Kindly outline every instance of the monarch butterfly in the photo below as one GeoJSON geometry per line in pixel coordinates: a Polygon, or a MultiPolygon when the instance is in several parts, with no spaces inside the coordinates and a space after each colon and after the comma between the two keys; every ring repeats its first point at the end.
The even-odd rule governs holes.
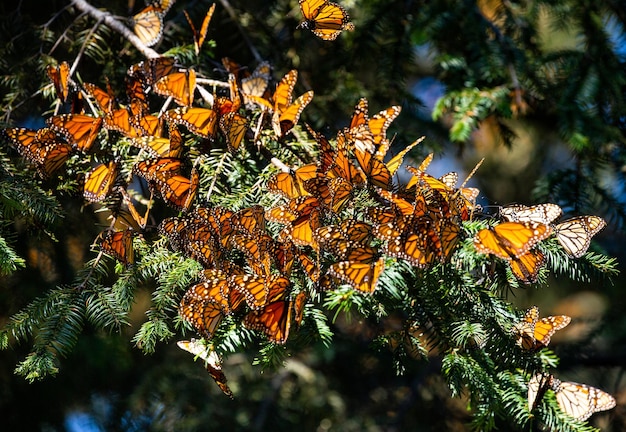
{"type": "Polygon", "coordinates": [[[187,290],[180,303],[179,308],[179,314],[183,319],[191,324],[197,332],[207,339],[211,339],[215,331],[225,315],[228,311],[228,303],[221,293],[222,286],[226,284],[225,280],[218,278],[214,278],[204,282],[193,286],[187,290]]]}
{"type": "Polygon", "coordinates": [[[304,291],[300,291],[302,292],[298,293],[293,301],[294,316],[294,320],[297,326],[301,324],[304,314],[305,307],[307,298],[307,293],[304,291]]]}
{"type": "Polygon", "coordinates": [[[260,276],[270,276],[271,258],[270,251],[272,250],[273,240],[269,235],[265,234],[252,235],[250,234],[237,234],[232,237],[231,242],[232,246],[245,254],[248,265],[252,268],[255,273],[260,276]]]}
{"type": "Polygon", "coordinates": [[[166,203],[179,210],[188,210],[196,196],[199,186],[199,175],[197,170],[193,169],[190,178],[178,175],[171,176],[164,181],[156,181],[156,186],[166,203]]]}
{"type": "Polygon", "coordinates": [[[330,265],[329,274],[346,283],[350,284],[353,288],[365,293],[371,294],[375,291],[379,277],[384,268],[384,259],[380,258],[376,262],[372,264],[355,261],[343,261],[330,265]]]}
{"type": "MultiPolygon", "coordinates": [[[[229,279],[231,291],[238,292],[244,296],[246,303],[251,310],[259,310],[269,303],[275,301],[276,298],[284,294],[290,285],[289,280],[281,276],[272,276],[269,280],[265,277],[261,277],[248,274],[242,275],[235,275],[229,279]]],[[[231,307],[236,308],[231,302],[231,307]]],[[[240,302],[236,301],[237,305],[240,302]]]]}
{"type": "Polygon", "coordinates": [[[192,68],[185,71],[172,73],[163,77],[156,82],[153,87],[154,92],[163,96],[172,97],[179,105],[190,106],[193,101],[196,84],[196,73],[192,68]]]}
{"type": "Polygon", "coordinates": [[[176,0],[162,0],[158,3],[154,2],[129,19],[133,30],[143,44],[149,47],[156,44],[161,40],[163,32],[163,18],[175,1],[176,0]]]}
{"type": "Polygon", "coordinates": [[[137,163],[133,168],[133,172],[150,182],[163,181],[170,177],[181,174],[180,173],[182,163],[180,159],[167,157],[165,158],[161,158],[145,160],[137,163]]]}
{"type": "Polygon", "coordinates": [[[308,194],[304,187],[304,181],[317,177],[317,166],[314,164],[308,164],[289,172],[283,172],[275,174],[268,180],[267,186],[270,191],[278,193],[287,198],[295,198],[301,196],[309,195],[308,194]]]}
{"type": "Polygon", "coordinates": [[[529,250],[529,251],[516,258],[512,258],[509,262],[512,272],[517,279],[523,283],[528,284],[535,283],[537,280],[539,272],[546,260],[545,256],[540,250],[529,250]]]}
{"type": "Polygon", "coordinates": [[[145,85],[140,79],[134,77],[126,76],[125,81],[126,94],[128,101],[128,107],[134,118],[140,118],[149,113],[149,105],[145,85]]]}
{"type": "Polygon", "coordinates": [[[235,112],[230,112],[220,117],[219,125],[226,141],[228,150],[232,153],[236,153],[247,131],[248,119],[241,115],[235,112]]]}
{"type": "Polygon", "coordinates": [[[8,128],[4,130],[6,135],[13,143],[20,154],[32,164],[35,166],[39,174],[42,178],[46,178],[63,166],[69,157],[71,151],[71,147],[60,139],[51,129],[45,128],[34,130],[23,128],[8,128]]]}
{"type": "Polygon", "coordinates": [[[589,246],[592,237],[606,226],[606,222],[601,218],[597,216],[581,216],[564,221],[554,226],[554,230],[557,239],[567,254],[572,257],[578,258],[585,254],[589,246]]]}
{"type": "Polygon", "coordinates": [[[312,232],[319,227],[319,213],[321,209],[320,201],[316,197],[310,196],[304,196],[293,199],[285,206],[279,206],[267,211],[266,216],[268,220],[286,224],[288,224],[283,233],[295,244],[301,246],[315,246],[315,240],[312,232]]]}
{"type": "Polygon", "coordinates": [[[538,403],[549,388],[554,391],[559,408],[566,414],[579,421],[583,421],[589,418],[594,413],[611,409],[615,407],[616,401],[611,395],[597,388],[584,384],[561,381],[553,376],[548,374],[536,374],[529,380],[528,387],[528,404],[531,411],[538,403]]]}
{"type": "Polygon", "coordinates": [[[360,167],[369,183],[384,190],[390,189],[392,181],[391,178],[391,174],[385,164],[370,153],[359,148],[355,148],[354,151],[358,165],[360,167]]]}
{"type": "MultiPolygon", "coordinates": [[[[392,176],[396,173],[397,169],[402,165],[404,158],[409,151],[418,144],[423,141],[424,137],[423,137],[416,140],[405,148],[386,163],[387,168],[392,176]]],[[[381,159],[385,158],[383,154],[380,158],[381,159]]]]}
{"type": "Polygon", "coordinates": [[[356,149],[372,153],[376,153],[376,157],[382,161],[386,154],[389,146],[389,143],[386,137],[386,131],[395,118],[401,113],[401,106],[393,106],[381,111],[370,118],[368,116],[368,102],[366,98],[361,98],[356,106],[351,121],[350,126],[343,131],[343,137],[354,145],[356,149]]]}
{"type": "MultiPolygon", "coordinates": [[[[340,148],[337,152],[329,153],[332,155],[333,159],[327,175],[330,177],[337,177],[342,178],[349,183],[353,185],[359,185],[365,183],[366,180],[361,171],[353,164],[348,155],[346,148],[340,148]]],[[[341,130],[338,134],[338,142],[341,135],[341,130]]]]}
{"type": "Polygon", "coordinates": [[[429,266],[433,260],[434,256],[429,246],[429,239],[436,235],[430,227],[428,231],[415,230],[413,229],[407,232],[400,232],[394,224],[391,223],[384,226],[384,230],[379,229],[374,231],[380,237],[382,232],[383,236],[388,238],[388,242],[385,244],[384,249],[387,255],[395,257],[401,258],[420,268],[425,268],[429,266]]]}
{"type": "Polygon", "coordinates": [[[557,331],[567,326],[571,322],[571,317],[564,315],[550,316],[539,319],[539,310],[537,306],[533,306],[527,310],[523,319],[514,325],[513,330],[517,337],[516,342],[519,346],[526,350],[537,350],[547,346],[550,342],[551,336],[557,331]]]}
{"type": "Polygon", "coordinates": [[[202,137],[211,139],[214,137],[218,118],[217,112],[211,109],[192,107],[180,107],[165,112],[164,116],[167,121],[184,126],[192,133],[202,137]]]}
{"type": "Polygon", "coordinates": [[[250,207],[241,209],[232,216],[235,229],[244,233],[255,234],[260,231],[265,231],[265,215],[264,208],[258,204],[250,207]]]}
{"type": "Polygon", "coordinates": [[[113,111],[105,116],[103,126],[108,129],[117,131],[130,138],[135,138],[147,135],[150,136],[161,136],[161,122],[159,118],[155,116],[149,115],[142,116],[139,120],[135,119],[133,115],[126,108],[122,108],[113,111]]]}
{"type": "Polygon", "coordinates": [[[226,247],[229,243],[230,237],[235,231],[233,218],[234,212],[222,207],[214,207],[210,208],[197,208],[190,215],[191,218],[198,218],[208,225],[214,234],[220,241],[223,247],[226,247]]]}
{"type": "Polygon", "coordinates": [[[118,108],[113,91],[109,83],[107,83],[107,89],[106,91],[93,84],[89,83],[83,83],[83,87],[88,94],[94,99],[98,106],[105,114],[110,115],[114,110],[118,108]]]}
{"type": "Polygon", "coordinates": [[[324,40],[335,40],[343,29],[350,31],[354,30],[354,26],[351,22],[346,10],[338,4],[325,0],[298,0],[304,19],[298,27],[310,29],[315,35],[324,40]]]}
{"type": "Polygon", "coordinates": [[[609,394],[599,389],[583,384],[561,381],[552,377],[551,384],[551,388],[555,393],[558,404],[562,411],[572,417],[580,421],[588,419],[593,413],[611,409],[616,405],[615,399],[609,394]]]}
{"type": "Polygon", "coordinates": [[[550,224],[562,214],[562,210],[558,205],[550,203],[546,203],[529,207],[522,205],[513,205],[501,208],[500,211],[500,216],[510,222],[534,222],[544,224],[550,224]]]}
{"type": "Polygon", "coordinates": [[[226,377],[222,371],[220,356],[214,351],[208,349],[198,341],[192,338],[190,341],[185,340],[181,341],[177,341],[177,345],[182,349],[194,355],[194,356],[202,358],[205,362],[206,369],[223,393],[230,397],[232,399],[234,398],[233,394],[227,383],[226,377]]]}
{"type": "Polygon", "coordinates": [[[314,94],[312,90],[308,91],[293,101],[293,91],[298,75],[297,70],[291,70],[283,77],[277,86],[273,95],[273,104],[260,97],[249,95],[249,99],[268,109],[272,113],[272,126],[275,133],[278,137],[284,137],[297,123],[301,113],[310,102],[314,94]]]}
{"type": "Polygon", "coordinates": [[[532,222],[505,222],[499,224],[492,228],[479,230],[474,239],[474,244],[478,252],[484,254],[492,254],[509,261],[514,258],[518,258],[523,255],[539,242],[545,239],[551,234],[552,230],[549,225],[532,222]]]}
{"type": "Polygon", "coordinates": [[[340,239],[358,242],[366,242],[372,239],[372,226],[368,223],[352,219],[346,219],[339,225],[330,225],[319,228],[315,231],[315,235],[320,245],[324,244],[326,241],[334,239],[340,239]]]}
{"type": "Polygon", "coordinates": [[[267,90],[271,76],[271,67],[269,62],[261,62],[256,68],[250,76],[241,79],[241,90],[244,100],[248,104],[252,102],[247,96],[263,97],[267,90]]]}
{"type": "Polygon", "coordinates": [[[197,225],[192,223],[187,230],[184,231],[184,235],[181,242],[184,250],[194,259],[200,262],[206,267],[217,267],[222,260],[223,250],[220,246],[219,240],[208,225],[197,225]]]}
{"type": "Polygon", "coordinates": [[[279,344],[283,344],[287,341],[289,334],[291,322],[292,306],[291,301],[280,299],[269,304],[259,311],[252,311],[246,315],[243,322],[245,326],[251,329],[261,331],[265,334],[270,341],[279,344]]]}
{"type": "Polygon", "coordinates": [[[48,118],[46,122],[51,129],[62,136],[74,147],[83,152],[88,152],[93,145],[100,129],[103,119],[99,117],[93,117],[85,115],[75,114],[65,114],[48,118]]]}
{"type": "Polygon", "coordinates": [[[199,31],[197,31],[191,19],[186,11],[184,9],[183,11],[188,22],[191,28],[193,33],[194,43],[194,47],[196,55],[198,55],[206,37],[206,36],[211,19],[215,9],[215,3],[213,3],[206,13],[199,31]]]}
{"type": "Polygon", "coordinates": [[[132,138],[130,141],[133,145],[149,153],[153,157],[160,157],[179,158],[182,152],[182,137],[176,125],[172,124],[169,128],[169,138],[161,138],[153,136],[147,136],[136,138],[132,138]]]}
{"type": "Polygon", "coordinates": [[[162,56],[145,60],[129,67],[127,75],[138,79],[147,86],[151,86],[163,77],[173,72],[175,66],[176,60],[175,58],[162,56]]]}
{"type": "Polygon", "coordinates": [[[134,263],[133,232],[130,228],[123,231],[116,231],[110,230],[104,231],[101,235],[102,239],[100,245],[102,251],[114,257],[125,265],[134,263]]]}
{"type": "Polygon", "coordinates": [[[70,68],[69,64],[65,60],[57,66],[49,65],[46,68],[47,74],[54,86],[57,97],[61,100],[62,104],[63,103],[67,102],[69,94],[69,82],[70,68]]]}
{"type": "Polygon", "coordinates": [[[109,194],[117,176],[119,166],[117,162],[112,161],[108,164],[100,164],[86,174],[83,195],[88,202],[99,202],[105,199],[109,194]]]}
{"type": "Polygon", "coordinates": [[[549,389],[552,376],[548,374],[542,373],[537,373],[530,378],[527,385],[528,391],[527,395],[528,405],[529,411],[532,412],[536,407],[542,399],[545,393],[549,389]]]}

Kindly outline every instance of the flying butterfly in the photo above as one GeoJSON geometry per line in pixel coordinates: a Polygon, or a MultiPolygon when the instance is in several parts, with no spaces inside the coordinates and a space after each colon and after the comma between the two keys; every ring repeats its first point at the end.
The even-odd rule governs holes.
{"type": "Polygon", "coordinates": [[[508,260],[522,256],[538,243],[546,238],[552,233],[552,229],[547,225],[534,222],[503,222],[491,228],[479,230],[474,239],[474,244],[478,253],[487,254],[493,254],[501,258],[508,260]]]}
{"type": "Polygon", "coordinates": [[[87,152],[92,148],[104,119],[100,117],[94,117],[78,114],[66,114],[50,117],[45,121],[51,129],[65,138],[69,144],[83,152],[87,152]]]}
{"type": "Polygon", "coordinates": [[[86,174],[85,179],[83,195],[87,201],[94,203],[95,202],[100,202],[106,198],[109,194],[116,179],[119,168],[119,163],[112,161],[107,164],[101,164],[95,167],[86,174]]]}
{"type": "Polygon", "coordinates": [[[25,128],[8,128],[3,131],[13,143],[18,152],[26,159],[37,168],[38,173],[42,178],[46,178],[63,166],[69,157],[71,151],[71,147],[57,136],[54,131],[49,128],[44,128],[37,130],[33,130],[25,128]]]}
{"type": "Polygon", "coordinates": [[[193,33],[194,43],[194,47],[196,55],[199,55],[202,46],[206,38],[207,33],[209,25],[215,9],[215,4],[214,2],[208,10],[198,31],[195,27],[188,13],[184,9],[183,11],[188,22],[191,28],[193,33]]]}
{"type": "Polygon", "coordinates": [[[325,0],[298,0],[304,20],[300,23],[298,27],[311,30],[315,35],[324,40],[330,41],[336,39],[343,30],[351,31],[354,30],[354,26],[351,22],[346,10],[338,4],[325,0]]]}
{"type": "Polygon", "coordinates": [[[194,339],[189,340],[177,341],[178,347],[204,360],[206,369],[223,393],[233,399],[234,397],[232,392],[227,383],[226,377],[222,371],[221,360],[220,356],[213,350],[210,350],[199,341],[194,339]]]}
{"type": "Polygon", "coordinates": [[[134,231],[130,229],[122,231],[105,230],[101,235],[100,247],[103,252],[112,256],[124,264],[133,264],[134,262],[133,235],[134,231]]]}
{"type": "Polygon", "coordinates": [[[164,23],[163,18],[176,0],[162,0],[153,3],[146,7],[136,14],[132,16],[129,20],[133,31],[143,44],[150,47],[158,43],[162,39],[164,23]]]}
{"type": "Polygon", "coordinates": [[[567,326],[571,322],[571,317],[565,315],[551,316],[539,318],[539,310],[537,306],[533,306],[527,310],[523,319],[514,325],[513,330],[516,335],[516,343],[525,350],[534,351],[547,346],[549,343],[553,334],[557,331],[567,326]]]}
{"type": "Polygon", "coordinates": [[[554,226],[554,231],[558,241],[568,255],[575,258],[578,258],[585,254],[589,246],[592,237],[606,226],[606,222],[601,218],[597,216],[580,216],[559,223],[554,226]]]}

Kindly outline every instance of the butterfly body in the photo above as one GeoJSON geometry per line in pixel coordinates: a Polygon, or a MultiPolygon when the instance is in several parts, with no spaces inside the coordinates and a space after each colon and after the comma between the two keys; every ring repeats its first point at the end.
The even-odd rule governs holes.
{"type": "Polygon", "coordinates": [[[343,30],[353,31],[354,27],[345,9],[338,4],[325,0],[298,0],[304,19],[299,25],[299,27],[308,29],[323,40],[335,40],[343,30]]]}

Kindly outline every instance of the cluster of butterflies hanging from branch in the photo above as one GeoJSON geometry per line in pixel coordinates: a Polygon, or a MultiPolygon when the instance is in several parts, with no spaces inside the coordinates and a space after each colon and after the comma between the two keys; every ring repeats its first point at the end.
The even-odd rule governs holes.
{"type": "MultiPolygon", "coordinates": [[[[391,158],[387,131],[402,109],[395,105],[370,116],[366,98],[358,101],[349,124],[331,139],[307,126],[308,132],[317,149],[315,161],[273,174],[266,184],[267,191],[281,198],[281,203],[269,208],[257,205],[237,210],[198,204],[202,156],[193,158],[188,150],[188,141],[220,143],[236,158],[247,140],[256,143],[259,130],[265,127],[279,143],[286,140],[315,94],[310,90],[294,98],[298,72],[292,69],[272,89],[271,67],[264,62],[251,72],[227,58],[222,61],[229,78],[212,93],[205,90],[195,70],[179,66],[173,58],[161,57],[134,64],[127,70],[124,95],[116,94],[111,87],[72,81],[67,62],[47,69],[61,104],[69,108],[69,113],[51,116],[43,129],[8,128],[4,132],[20,154],[46,179],[61,171],[73,154],[85,161],[84,200],[108,207],[115,222],[97,238],[102,251],[128,265],[135,261],[133,242],[136,233],[146,227],[150,205],[141,217],[127,188],[134,176],[150,186],[149,204],[156,197],[183,214],[158,222],[159,233],[168,239],[171,248],[201,263],[205,270],[181,297],[179,313],[207,342],[213,338],[224,319],[237,320],[275,344],[287,343],[292,324],[301,325],[314,292],[323,292],[344,285],[363,295],[374,295],[389,259],[401,259],[421,270],[452,261],[464,237],[464,223],[480,213],[477,189],[465,186],[470,176],[459,185],[456,172],[437,178],[426,172],[433,157],[432,153],[416,166],[403,166],[412,175],[404,185],[394,180],[409,151],[422,141],[418,139],[391,158]],[[119,135],[129,151],[118,152],[107,142],[110,134],[119,135]],[[167,99],[158,109],[153,109],[154,96],[167,99]],[[361,207],[365,196],[377,204],[361,207]],[[250,125],[254,115],[259,120],[254,130],[250,125]],[[170,102],[180,106],[168,110],[170,102]]],[[[475,251],[506,262],[517,281],[534,284],[546,260],[539,244],[553,235],[568,257],[579,258],[587,251],[592,237],[606,225],[598,216],[582,216],[555,223],[563,212],[556,204],[542,204],[530,207],[519,205],[502,207],[498,218],[489,217],[488,227],[477,232],[474,238],[475,251]]],[[[610,396],[589,386],[563,382],[543,374],[529,384],[529,406],[534,407],[548,388],[554,390],[562,410],[580,420],[611,405],[610,396]]],[[[353,28],[344,9],[329,1],[299,1],[305,21],[301,24],[323,39],[334,40],[341,31],[353,28]]],[[[518,345],[531,352],[548,345],[552,333],[570,323],[568,316],[540,318],[534,307],[515,328],[518,345]]],[[[232,396],[216,354],[195,342],[181,342],[181,347],[206,359],[208,371],[225,393],[232,396]]],[[[156,16],[162,28],[163,17],[173,2],[160,2],[134,16],[135,24],[156,16]]],[[[194,33],[194,49],[199,52],[214,10],[211,6],[198,32],[187,16],[194,33]]],[[[161,36],[140,35],[136,27],[137,35],[155,43],[161,36]]]]}

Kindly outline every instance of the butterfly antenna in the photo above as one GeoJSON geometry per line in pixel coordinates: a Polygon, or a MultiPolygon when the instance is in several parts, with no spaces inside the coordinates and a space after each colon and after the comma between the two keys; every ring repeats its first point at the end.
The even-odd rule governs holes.
{"type": "Polygon", "coordinates": [[[483,163],[485,158],[482,158],[476,165],[466,178],[459,188],[459,189],[463,188],[466,184],[472,177],[478,169],[482,164],[483,163]]]}

